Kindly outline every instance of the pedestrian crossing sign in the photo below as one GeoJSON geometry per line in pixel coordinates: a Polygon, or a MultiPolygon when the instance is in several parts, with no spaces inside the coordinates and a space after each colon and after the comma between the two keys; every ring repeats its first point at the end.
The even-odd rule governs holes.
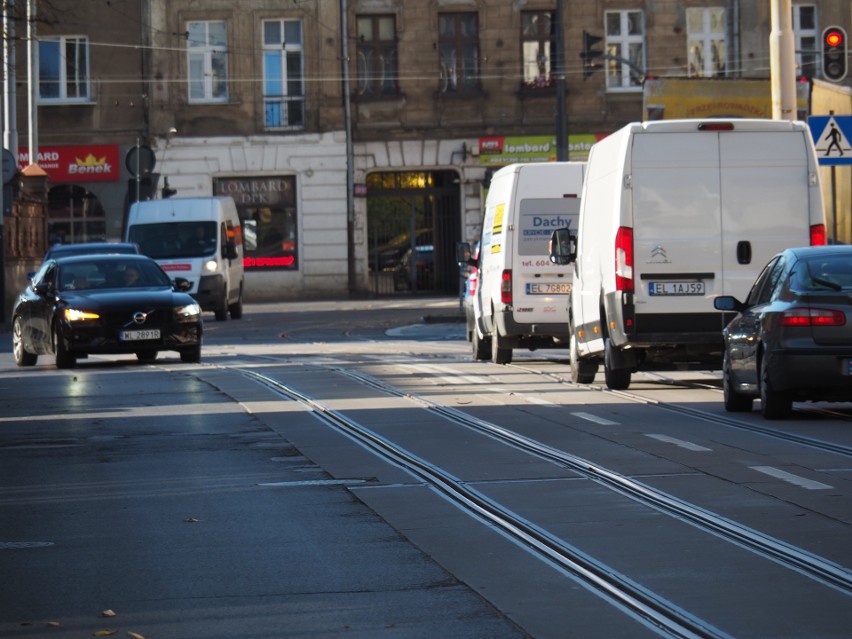
{"type": "Polygon", "coordinates": [[[852,165],[852,120],[852,116],[845,116],[832,115],[828,116],[810,116],[807,121],[811,132],[819,165],[852,165]]]}

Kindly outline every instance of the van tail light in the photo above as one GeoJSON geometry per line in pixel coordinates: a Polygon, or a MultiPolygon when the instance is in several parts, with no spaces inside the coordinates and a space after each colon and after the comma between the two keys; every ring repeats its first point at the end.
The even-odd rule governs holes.
{"type": "Polygon", "coordinates": [[[824,223],[810,226],[810,246],[819,246],[826,245],[827,241],[826,230],[824,223]]]}
{"type": "Polygon", "coordinates": [[[786,310],[782,315],[780,321],[780,326],[795,327],[812,327],[835,326],[844,326],[846,323],[845,313],[838,310],[811,308],[795,308],[786,310]]]}
{"type": "Polygon", "coordinates": [[[469,295],[475,295],[477,287],[478,276],[476,267],[472,267],[471,272],[468,278],[468,285],[469,295]]]}
{"type": "Polygon", "coordinates": [[[512,271],[508,269],[502,272],[501,279],[501,302],[505,304],[512,304],[512,271]]]}
{"type": "Polygon", "coordinates": [[[632,292],[634,290],[633,273],[633,233],[632,228],[626,227],[619,227],[616,234],[615,245],[615,284],[616,290],[632,292]]]}

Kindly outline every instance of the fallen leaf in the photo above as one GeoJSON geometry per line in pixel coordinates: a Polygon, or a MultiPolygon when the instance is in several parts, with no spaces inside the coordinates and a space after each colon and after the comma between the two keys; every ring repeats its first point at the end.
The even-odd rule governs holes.
{"type": "Polygon", "coordinates": [[[183,521],[186,523],[196,523],[200,521],[200,520],[193,517],[186,517],[183,521]]]}
{"type": "Polygon", "coordinates": [[[100,637],[111,636],[115,635],[118,631],[111,629],[107,629],[105,630],[100,630],[93,633],[93,636],[100,637]]]}
{"type": "Polygon", "coordinates": [[[115,617],[116,613],[112,610],[108,609],[101,612],[100,616],[103,617],[115,617]]]}
{"type": "Polygon", "coordinates": [[[60,622],[58,621],[49,621],[45,624],[49,627],[60,627],[60,622]]]}
{"type": "Polygon", "coordinates": [[[128,632],[127,635],[133,639],[146,639],[140,634],[132,632],[128,632]]]}

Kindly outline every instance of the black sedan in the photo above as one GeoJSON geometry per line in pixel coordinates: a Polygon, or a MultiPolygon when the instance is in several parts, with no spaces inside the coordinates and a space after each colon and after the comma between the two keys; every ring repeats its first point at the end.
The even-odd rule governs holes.
{"type": "Polygon", "coordinates": [[[852,401],[852,245],[827,246],[787,249],[773,258],[760,273],[744,303],[730,296],[718,296],[713,303],[717,310],[737,311],[738,315],[724,329],[723,383],[725,408],[732,412],[749,411],[755,398],[760,398],[763,417],[770,419],[784,419],[791,413],[793,401],[852,401]]]}
{"type": "Polygon", "coordinates": [[[55,355],[57,368],[73,368],[78,359],[94,354],[135,354],[140,361],[153,361],[160,351],[177,351],[184,362],[200,362],[203,326],[200,307],[186,291],[192,285],[181,277],[172,281],[154,260],[142,255],[115,255],[76,256],[46,260],[17,299],[13,311],[13,352],[18,366],[34,366],[39,355],[55,355]]]}

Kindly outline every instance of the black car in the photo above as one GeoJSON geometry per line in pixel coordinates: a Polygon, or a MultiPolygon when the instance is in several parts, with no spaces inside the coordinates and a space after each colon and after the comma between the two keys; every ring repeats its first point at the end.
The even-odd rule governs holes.
{"type": "Polygon", "coordinates": [[[852,258],[852,245],[835,245],[788,249],[775,256],[759,274],[744,303],[731,296],[718,296],[713,303],[717,310],[739,312],[724,330],[723,384],[725,408],[729,411],[750,411],[754,398],[760,398],[763,417],[770,419],[786,418],[792,411],[792,401],[852,401],[852,258]]]}
{"type": "Polygon", "coordinates": [[[14,356],[18,366],[34,366],[39,355],[55,355],[57,368],[73,368],[78,359],[94,354],[135,354],[140,361],[153,361],[160,351],[177,351],[184,362],[200,362],[203,326],[200,306],[186,291],[192,285],[181,277],[172,281],[154,260],[144,255],[90,254],[46,260],[17,299],[12,314],[14,356]]]}

